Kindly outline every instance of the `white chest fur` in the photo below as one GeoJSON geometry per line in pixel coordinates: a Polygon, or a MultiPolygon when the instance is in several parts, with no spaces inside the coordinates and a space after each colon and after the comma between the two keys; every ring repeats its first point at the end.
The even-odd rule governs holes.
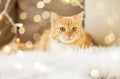
{"type": "Polygon", "coordinates": [[[62,44],[57,42],[53,40],[50,41],[50,46],[52,51],[59,51],[64,50],[62,51],[71,49],[78,50],[79,48],[79,46],[74,46],[62,44]]]}

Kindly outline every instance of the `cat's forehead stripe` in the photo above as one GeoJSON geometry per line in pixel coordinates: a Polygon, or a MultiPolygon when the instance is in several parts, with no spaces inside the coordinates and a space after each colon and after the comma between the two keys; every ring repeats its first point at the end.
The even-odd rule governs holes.
{"type": "Polygon", "coordinates": [[[70,25],[72,24],[72,19],[70,18],[66,18],[65,20],[65,24],[69,26],[70,25]]]}

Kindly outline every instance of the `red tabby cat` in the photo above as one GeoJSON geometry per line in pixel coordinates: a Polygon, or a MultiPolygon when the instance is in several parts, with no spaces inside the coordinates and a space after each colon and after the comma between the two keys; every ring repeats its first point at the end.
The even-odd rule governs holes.
{"type": "MultiPolygon", "coordinates": [[[[41,37],[40,41],[36,42],[30,49],[38,49],[46,51],[53,51],[57,50],[61,49],[60,50],[67,47],[74,48],[88,47],[94,44],[92,40],[85,32],[83,28],[82,24],[84,13],[85,12],[81,12],[80,14],[68,17],[66,17],[58,16],[57,14],[53,13],[51,13],[51,29],[45,31],[41,37]]],[[[25,44],[21,44],[21,43],[19,44],[15,44],[18,46],[12,46],[14,47],[18,47],[17,50],[26,50],[28,49],[25,44]]]]}
{"type": "Polygon", "coordinates": [[[40,47],[42,51],[43,50],[53,50],[51,51],[56,50],[61,48],[70,47],[80,47],[78,48],[84,47],[88,47],[92,45],[93,45],[93,41],[85,32],[82,25],[83,20],[84,12],[81,12],[80,14],[68,17],[66,17],[58,16],[57,14],[53,13],[51,13],[51,29],[45,31],[41,38],[41,41],[40,39],[39,44],[37,41],[38,46],[37,44],[37,47],[40,47]]]}

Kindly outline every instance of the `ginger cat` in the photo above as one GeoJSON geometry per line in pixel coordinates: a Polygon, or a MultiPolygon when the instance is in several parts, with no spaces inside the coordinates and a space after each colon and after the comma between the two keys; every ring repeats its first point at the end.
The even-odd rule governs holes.
{"type": "MultiPolygon", "coordinates": [[[[88,47],[94,45],[93,40],[87,35],[89,34],[86,34],[83,28],[82,24],[84,13],[85,12],[81,12],[80,14],[68,17],[65,17],[59,16],[56,14],[52,12],[51,15],[51,29],[45,31],[41,37],[40,41],[39,41],[34,44],[33,45],[30,49],[39,49],[45,51],[53,51],[57,50],[61,49],[60,50],[67,47],[72,47],[70,48],[79,47],[77,48],[88,47]]],[[[20,44],[16,44],[17,50],[28,50],[28,49],[25,44],[18,43],[20,44]]]]}
{"type": "Polygon", "coordinates": [[[51,29],[45,31],[43,35],[42,36],[40,41],[36,43],[37,46],[35,47],[40,47],[41,50],[51,50],[49,51],[57,50],[61,48],[61,49],[67,47],[79,47],[79,48],[92,46],[94,44],[92,39],[87,35],[89,34],[86,34],[83,28],[82,24],[84,13],[85,12],[81,12],[80,14],[68,17],[66,17],[58,16],[57,14],[53,13],[51,13],[51,29]]]}

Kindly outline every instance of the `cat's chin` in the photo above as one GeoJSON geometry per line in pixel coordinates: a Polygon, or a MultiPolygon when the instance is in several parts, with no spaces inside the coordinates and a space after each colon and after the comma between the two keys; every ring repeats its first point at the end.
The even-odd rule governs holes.
{"type": "Polygon", "coordinates": [[[70,44],[75,42],[77,40],[72,41],[74,40],[66,40],[68,41],[64,40],[66,41],[60,41],[65,44],[70,44]]]}
{"type": "Polygon", "coordinates": [[[59,39],[60,42],[65,44],[69,44],[74,43],[77,39],[78,38],[75,38],[71,39],[59,39]]]}

